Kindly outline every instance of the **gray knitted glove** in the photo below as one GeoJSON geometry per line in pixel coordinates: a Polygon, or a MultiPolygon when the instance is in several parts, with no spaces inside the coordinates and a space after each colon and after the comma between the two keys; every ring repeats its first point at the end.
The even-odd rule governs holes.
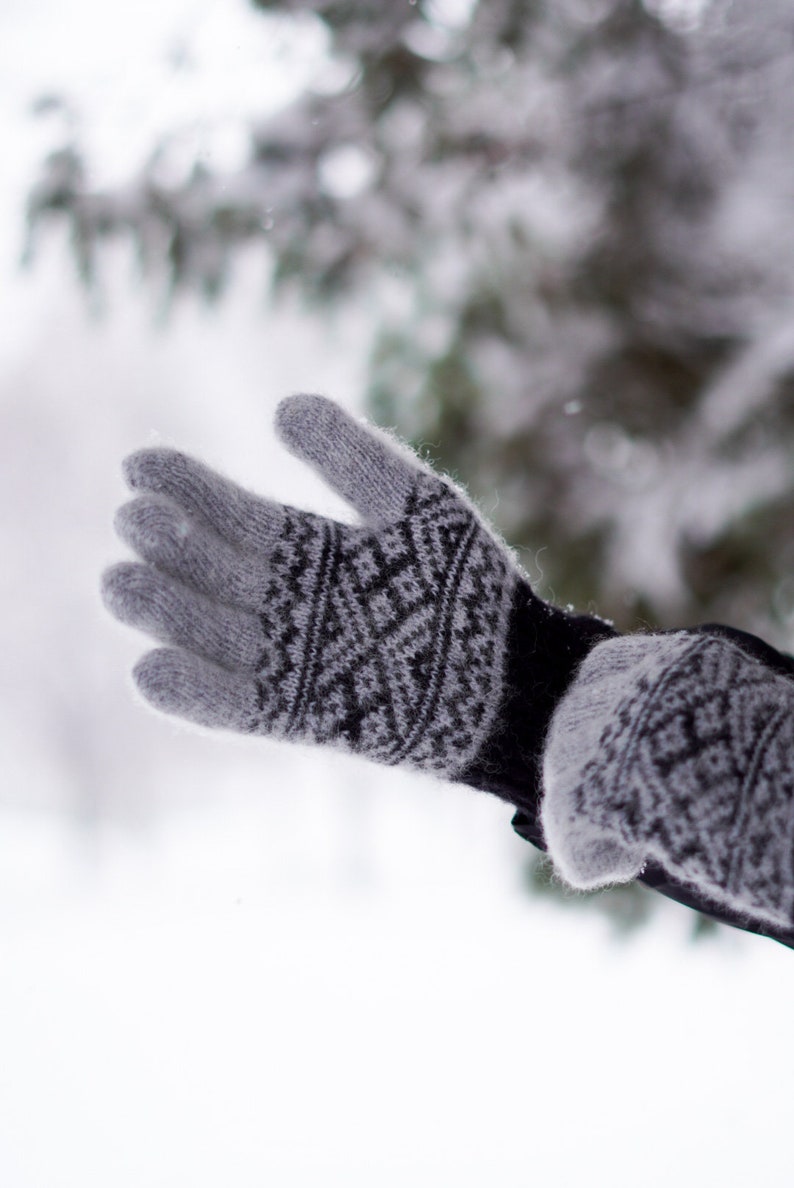
{"type": "Polygon", "coordinates": [[[658,863],[673,879],[745,918],[754,918],[789,929],[794,923],[794,682],[726,638],[696,631],[628,636],[601,643],[591,651],[553,715],[544,754],[543,775],[545,790],[541,816],[545,841],[558,873],[575,888],[588,889],[635,878],[648,862],[658,863]]]}
{"type": "Polygon", "coordinates": [[[509,616],[520,574],[505,548],[484,525],[474,508],[451,483],[436,476],[406,449],[319,396],[295,396],[280,404],[276,427],[286,447],[315,468],[359,513],[362,523],[352,527],[250,495],[179,452],[148,448],[127,459],[127,482],[140,495],[118,512],[117,531],[145,562],[118,564],[104,575],[104,598],[120,620],[145,630],[169,646],[147,654],[134,671],[139,688],[154,706],[207,726],[336,745],[388,764],[407,763],[450,777],[470,763],[493,728],[503,690],[509,616]]]}

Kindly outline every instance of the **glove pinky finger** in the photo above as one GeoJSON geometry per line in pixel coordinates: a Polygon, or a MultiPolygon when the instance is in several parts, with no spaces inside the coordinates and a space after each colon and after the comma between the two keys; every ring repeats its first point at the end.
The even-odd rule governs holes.
{"type": "Polygon", "coordinates": [[[252,676],[235,673],[183,649],[161,648],[146,653],[133,669],[133,677],[142,695],[155,709],[178,716],[201,726],[250,733],[257,731],[261,721],[257,684],[252,676]]]}

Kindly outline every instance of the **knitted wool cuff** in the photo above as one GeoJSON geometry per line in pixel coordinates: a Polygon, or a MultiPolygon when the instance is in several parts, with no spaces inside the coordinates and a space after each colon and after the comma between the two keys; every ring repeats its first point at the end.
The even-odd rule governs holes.
{"type": "Polygon", "coordinates": [[[646,862],[658,863],[671,877],[742,917],[754,917],[785,928],[794,922],[794,684],[724,637],[691,632],[626,636],[599,644],[583,662],[575,680],[553,715],[544,753],[542,826],[547,847],[559,874],[574,887],[588,889],[628,881],[640,875],[646,862]]]}

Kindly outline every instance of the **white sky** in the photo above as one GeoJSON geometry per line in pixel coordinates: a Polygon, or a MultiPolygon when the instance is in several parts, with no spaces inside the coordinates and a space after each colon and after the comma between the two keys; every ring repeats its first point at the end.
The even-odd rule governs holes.
{"type": "Polygon", "coordinates": [[[789,1187],[794,955],[769,942],[738,936],[689,947],[686,914],[670,907],[639,940],[618,946],[601,920],[530,900],[519,888],[522,844],[510,834],[506,808],[488,798],[334,757],[185,733],[132,703],[125,673],[142,644],[101,616],[96,595],[98,570],[119,554],[108,525],[122,491],[117,464],[122,453],[152,438],[176,441],[272,495],[333,507],[275,445],[269,427],[272,406],[285,391],[318,387],[355,404],[363,362],[357,327],[263,313],[253,267],[217,315],[181,308],[166,333],[155,331],[144,300],[120,282],[111,318],[94,325],[57,251],[27,277],[17,275],[20,202],[49,133],[26,118],[26,105],[39,89],[61,85],[86,105],[88,136],[105,176],[123,176],[162,123],[262,109],[317,63],[318,41],[278,42],[281,65],[261,69],[267,27],[240,2],[136,5],[32,0],[0,7],[0,132],[8,175],[0,192],[0,477],[20,474],[0,520],[4,535],[0,615],[5,631],[0,723],[7,789],[0,813],[0,1184],[5,1188],[198,1188],[279,1186],[521,1188],[525,1185],[789,1187]],[[115,729],[108,747],[125,746],[114,794],[125,810],[95,833],[81,837],[64,826],[61,774],[46,717],[34,713],[29,737],[14,726],[29,666],[41,665],[32,684],[40,695],[64,667],[88,727],[115,729]],[[169,74],[166,51],[181,39],[190,42],[201,70],[169,74]],[[160,810],[129,827],[130,794],[160,810]],[[73,608],[80,632],[60,630],[73,608]]]}

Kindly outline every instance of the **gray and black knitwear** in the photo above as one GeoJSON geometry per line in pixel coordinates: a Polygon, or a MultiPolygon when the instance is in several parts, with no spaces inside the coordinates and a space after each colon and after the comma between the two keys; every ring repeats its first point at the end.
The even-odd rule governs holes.
{"type": "Polygon", "coordinates": [[[776,672],[725,635],[685,631],[668,634],[632,635],[601,643],[588,655],[552,717],[543,762],[544,795],[541,818],[546,844],[558,872],[571,885],[584,890],[635,879],[653,861],[677,881],[737,915],[787,929],[794,925],[794,683],[789,675],[776,672]]]}
{"type": "Polygon", "coordinates": [[[143,657],[134,675],[148,701],[200,724],[338,746],[386,764],[409,764],[450,778],[470,764],[494,729],[503,693],[509,618],[521,574],[512,559],[461,492],[384,433],[357,421],[325,398],[299,395],[280,404],[277,430],[289,450],[312,465],[359,512],[360,524],[348,525],[252,496],[193,460],[171,450],[145,449],[126,461],[126,476],[138,497],[119,511],[116,528],[144,561],[115,566],[104,578],[105,600],[117,618],[146,630],[169,646],[143,657]]]}
{"type": "Polygon", "coordinates": [[[761,641],[741,648],[725,636],[690,633],[622,637],[596,616],[569,614],[538,599],[512,556],[454,484],[437,476],[406,447],[318,396],[295,396],[279,405],[276,430],[287,447],[316,470],[358,512],[357,524],[343,524],[253,495],[176,450],[146,448],[127,459],[124,473],[135,495],[117,514],[117,530],[141,560],[114,565],[104,576],[103,595],[111,613],[166,645],[146,654],[134,669],[139,689],[153,706],[202,725],[341,747],[386,764],[409,765],[495,793],[519,809],[513,822],[524,838],[549,851],[559,873],[575,887],[588,888],[639,877],[668,896],[794,946],[792,777],[794,684],[761,641]]]}

